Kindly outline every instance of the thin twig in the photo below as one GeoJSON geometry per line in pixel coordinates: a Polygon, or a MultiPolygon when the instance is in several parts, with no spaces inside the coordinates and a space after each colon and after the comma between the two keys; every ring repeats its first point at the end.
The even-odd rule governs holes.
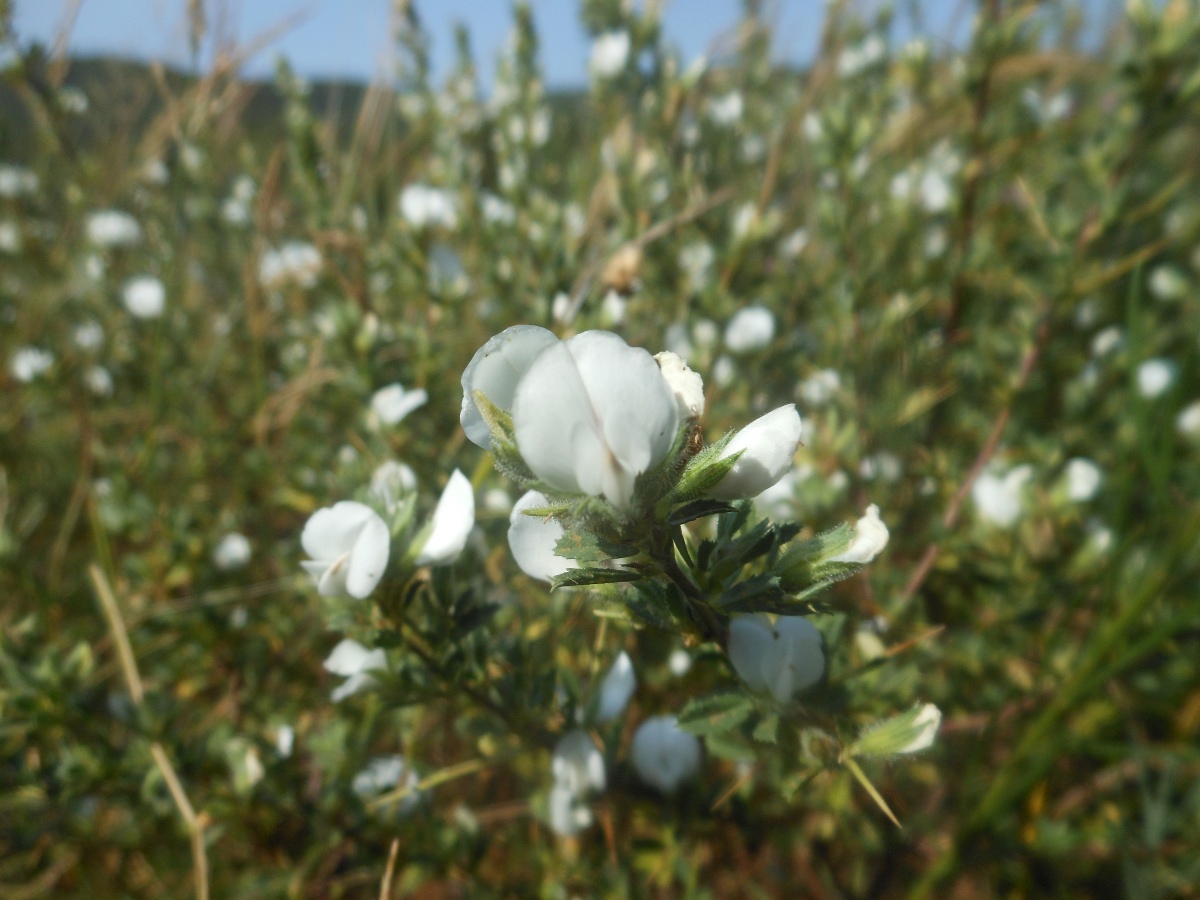
{"type": "Polygon", "coordinates": [[[400,842],[400,838],[395,838],[391,844],[385,872],[381,883],[380,894],[380,900],[387,900],[391,897],[393,876],[398,856],[400,842]]]}
{"type": "MultiPolygon", "coordinates": [[[[165,782],[189,834],[192,851],[196,897],[200,900],[208,900],[208,867],[204,837],[205,817],[197,815],[161,742],[153,742],[150,747],[151,754],[165,782]]],[[[134,703],[139,707],[143,704],[145,692],[122,615],[114,594],[99,566],[94,563],[89,566],[89,575],[103,611],[107,620],[125,680],[134,703]]]]}

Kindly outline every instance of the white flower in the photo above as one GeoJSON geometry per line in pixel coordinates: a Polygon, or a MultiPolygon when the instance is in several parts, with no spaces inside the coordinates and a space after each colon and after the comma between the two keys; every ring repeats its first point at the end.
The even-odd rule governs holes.
{"type": "Polygon", "coordinates": [[[608,326],[617,326],[624,322],[629,301],[624,298],[615,290],[609,290],[603,298],[600,311],[602,321],[608,326]]]}
{"type": "Polygon", "coordinates": [[[450,477],[434,512],[431,531],[415,560],[417,566],[438,566],[453,563],[461,553],[474,526],[475,516],[474,490],[470,482],[457,468],[450,477]]]}
{"type": "Polygon", "coordinates": [[[552,772],[556,785],[567,790],[578,798],[592,791],[603,792],[606,786],[606,771],[603,757],[586,730],[577,727],[565,735],[557,742],[552,759],[552,772]]]}
{"type": "Polygon", "coordinates": [[[557,519],[526,515],[525,510],[545,508],[550,504],[545,495],[536,491],[529,491],[520,498],[512,508],[508,533],[508,542],[514,559],[523,572],[532,578],[548,582],[554,577],[576,566],[573,561],[555,554],[555,546],[565,533],[562,525],[557,519]]]}
{"type": "Polygon", "coordinates": [[[784,258],[791,259],[797,258],[809,243],[809,235],[807,230],[803,228],[798,228],[782,239],[779,244],[779,252],[784,258]]]}
{"type": "Polygon", "coordinates": [[[853,76],[875,64],[883,58],[886,52],[886,45],[878,35],[869,35],[858,45],[843,48],[838,58],[838,73],[844,77],[853,76]]]}
{"type": "Polygon", "coordinates": [[[721,355],[713,362],[712,373],[713,380],[719,387],[726,387],[730,385],[736,375],[736,368],[735,364],[731,358],[725,355],[721,355]]]}
{"type": "Polygon", "coordinates": [[[417,480],[414,472],[409,466],[394,460],[387,460],[376,467],[371,476],[369,489],[372,496],[380,501],[389,513],[394,512],[400,497],[417,489],[417,480]]]}
{"type": "Polygon", "coordinates": [[[449,191],[424,184],[418,183],[406,186],[402,191],[399,200],[400,215],[414,228],[440,227],[453,230],[458,222],[457,205],[454,197],[449,191]]]}
{"type": "Polygon", "coordinates": [[[1170,387],[1175,377],[1175,367],[1171,361],[1161,358],[1154,358],[1144,362],[1138,367],[1136,375],[1138,390],[1141,396],[1147,399],[1152,399],[1158,397],[1170,387]]]}
{"type": "Polygon", "coordinates": [[[1110,326],[1097,333],[1091,341],[1091,353],[1093,357],[1103,357],[1121,345],[1124,339],[1122,330],[1116,326],[1110,326]]]}
{"type": "Polygon", "coordinates": [[[865,516],[859,519],[855,526],[855,534],[849,546],[842,554],[832,557],[830,561],[863,564],[870,563],[887,545],[889,538],[889,531],[880,518],[878,505],[872,504],[867,508],[865,516]]]}
{"type": "Polygon", "coordinates": [[[840,375],[835,369],[823,369],[814,373],[800,383],[796,390],[796,395],[804,402],[811,406],[821,406],[832,400],[841,386],[840,375]]]}
{"type": "Polygon", "coordinates": [[[20,231],[17,225],[13,220],[0,220],[0,251],[14,255],[21,251],[23,243],[20,231]]]}
{"type": "Polygon", "coordinates": [[[212,555],[214,566],[223,571],[227,571],[242,568],[248,563],[251,557],[252,549],[249,540],[243,535],[237,532],[231,532],[223,536],[214,550],[212,555]]]}
{"type": "Polygon", "coordinates": [[[649,785],[665,793],[672,793],[684,781],[695,775],[699,770],[701,754],[700,742],[695,736],[680,729],[675,716],[665,715],[650,718],[643,722],[634,735],[631,750],[632,762],[640,778],[649,785]]]}
{"type": "Polygon", "coordinates": [[[295,730],[291,725],[283,724],[276,729],[275,738],[275,747],[278,754],[285,758],[290,757],[294,748],[295,734],[295,730]]]}
{"type": "Polygon", "coordinates": [[[301,564],[314,579],[322,596],[347,594],[360,599],[367,597],[383,577],[390,551],[390,535],[386,524],[374,510],[360,502],[342,501],[332,507],[320,509],[309,518],[302,533],[301,542],[304,550],[312,559],[301,564]]]}
{"type": "Polygon", "coordinates": [[[461,381],[464,393],[460,415],[460,420],[468,439],[485,450],[491,448],[490,432],[474,398],[474,391],[481,391],[493,405],[502,410],[511,410],[518,383],[540,352],[559,340],[551,331],[537,326],[518,325],[510,327],[492,338],[476,352],[464,371],[461,381]]]}
{"type": "Polygon", "coordinates": [[[386,653],[381,649],[369,650],[358,642],[347,638],[338,643],[324,663],[324,668],[334,674],[347,679],[331,693],[332,702],[338,702],[366,687],[374,684],[373,671],[387,669],[386,653]]]}
{"type": "Polygon", "coordinates": [[[664,351],[655,355],[655,359],[676,401],[681,419],[698,419],[703,415],[705,407],[704,391],[702,378],[688,366],[680,356],[670,351],[664,351]]]}
{"type": "Polygon", "coordinates": [[[763,492],[779,481],[792,466],[793,457],[800,444],[802,421],[793,404],[787,404],[757,419],[736,433],[720,455],[723,460],[741,451],[741,455],[723,479],[708,494],[715,499],[732,500],[753,497],[763,492]]]}
{"type": "Polygon", "coordinates": [[[691,658],[687,651],[681,648],[676,648],[669,656],[667,662],[668,669],[675,677],[682,677],[690,670],[692,662],[691,658]]]}
{"type": "Polygon", "coordinates": [[[661,462],[670,451],[679,427],[679,411],[675,400],[653,357],[643,349],[630,347],[614,333],[591,331],[548,346],[535,359],[517,385],[512,410],[516,443],[525,462],[540,480],[558,491],[604,496],[615,508],[629,508],[636,480],[639,475],[661,462]]]}
{"type": "Polygon", "coordinates": [[[112,396],[114,385],[111,373],[103,366],[96,365],[88,368],[84,374],[84,381],[89,390],[98,397],[112,396]]]}
{"type": "Polygon", "coordinates": [[[711,99],[707,105],[707,112],[710,119],[715,123],[722,126],[730,126],[736,124],[742,118],[744,107],[743,95],[739,91],[733,90],[721,96],[711,99]]]}
{"type": "Polygon", "coordinates": [[[589,63],[589,70],[594,78],[603,79],[614,77],[624,70],[631,50],[631,37],[627,31],[614,31],[599,35],[593,42],[589,63]]]}
{"type": "Polygon", "coordinates": [[[689,291],[694,292],[701,290],[708,281],[712,267],[715,261],[716,255],[712,245],[706,242],[694,242],[683,247],[679,252],[678,263],[680,268],[686,276],[689,291]]]}
{"type": "Polygon", "coordinates": [[[1022,498],[1024,484],[1033,474],[1032,466],[1023,465],[1014,468],[1002,476],[989,472],[984,472],[978,477],[971,490],[972,498],[981,518],[1000,527],[1011,527],[1021,515],[1023,505],[1022,498]]]}
{"type": "Polygon", "coordinates": [[[48,370],[54,363],[54,356],[51,352],[30,346],[17,348],[10,360],[9,370],[13,377],[20,382],[27,383],[31,381],[48,370]]]}
{"type": "Polygon", "coordinates": [[[817,683],[825,671],[825,660],[820,633],[807,618],[795,616],[779,617],[773,625],[764,614],[733,616],[729,628],[728,655],[735,669],[751,690],[770,693],[779,703],[787,703],[797,693],[817,683]]]}
{"type": "Polygon", "coordinates": [[[1183,435],[1194,438],[1200,437],[1200,399],[1190,404],[1181,411],[1176,420],[1176,428],[1183,435]]]}
{"type": "Polygon", "coordinates": [[[1096,494],[1102,481],[1102,474],[1098,466],[1091,459],[1081,458],[1073,458],[1066,464],[1065,475],[1068,497],[1071,501],[1080,502],[1091,500],[1096,494]]]}
{"type": "Polygon", "coordinates": [[[352,781],[352,789],[362,800],[368,800],[401,787],[411,789],[409,793],[395,803],[378,809],[379,815],[400,817],[410,814],[419,806],[423,795],[415,789],[421,780],[418,774],[399,754],[387,757],[373,758],[366,768],[358,773],[352,781]]]}
{"type": "Polygon", "coordinates": [[[886,482],[895,482],[900,478],[903,468],[901,460],[893,454],[887,451],[881,451],[869,457],[864,458],[860,463],[859,470],[861,476],[866,479],[872,479],[879,478],[886,482]]]}
{"type": "Polygon", "coordinates": [[[1148,281],[1149,290],[1158,300],[1176,300],[1186,296],[1189,287],[1187,279],[1181,270],[1171,265],[1159,265],[1151,274],[1148,281]]]}
{"type": "Polygon", "coordinates": [[[945,211],[949,206],[953,196],[952,188],[946,175],[935,169],[928,169],[923,174],[918,183],[918,190],[922,205],[930,213],[939,213],[945,211]]]}
{"type": "Polygon", "coordinates": [[[380,421],[389,426],[397,424],[412,412],[424,405],[428,399],[428,393],[423,389],[406,390],[400,383],[393,383],[377,390],[373,395],[371,401],[371,408],[380,421]]]}
{"type": "Polygon", "coordinates": [[[489,192],[483,192],[481,202],[481,210],[484,220],[491,224],[513,225],[516,220],[516,210],[511,203],[489,192]]]}
{"type": "Polygon", "coordinates": [[[107,209],[91,213],[85,223],[85,231],[89,242],[101,247],[131,246],[140,242],[142,238],[142,230],[140,224],[130,214],[114,209],[107,209]]]}
{"type": "Polygon", "coordinates": [[[36,174],[26,168],[9,164],[0,164],[0,197],[11,199],[24,194],[31,194],[37,191],[39,184],[39,180],[36,174]]]}
{"type": "Polygon", "coordinates": [[[637,686],[637,680],[630,657],[623,650],[616,659],[601,684],[598,709],[595,718],[599,722],[612,721],[623,713],[637,686]]]}
{"type": "Polygon", "coordinates": [[[129,314],[142,319],[154,319],[162,315],[165,307],[165,289],[161,281],[155,277],[143,275],[135,277],[127,281],[123,289],[123,302],[129,314]]]}
{"type": "Polygon", "coordinates": [[[291,283],[303,288],[309,288],[316,284],[323,265],[323,259],[319,250],[311,244],[295,240],[286,242],[278,248],[266,251],[260,259],[259,268],[259,281],[262,286],[272,288],[291,283]]]}
{"type": "Polygon", "coordinates": [[[770,310],[762,306],[744,307],[736,313],[727,324],[724,337],[726,346],[736,354],[760,349],[769,345],[775,335],[775,319],[770,310]]]}
{"type": "Polygon", "coordinates": [[[104,338],[103,328],[96,321],[88,321],[77,326],[73,332],[73,341],[78,348],[85,351],[97,350],[101,345],[104,338]]]}
{"type": "Polygon", "coordinates": [[[581,798],[566,788],[556,784],[551,790],[548,800],[548,824],[555,833],[563,837],[572,837],[591,826],[594,820],[591,810],[581,798]]]}

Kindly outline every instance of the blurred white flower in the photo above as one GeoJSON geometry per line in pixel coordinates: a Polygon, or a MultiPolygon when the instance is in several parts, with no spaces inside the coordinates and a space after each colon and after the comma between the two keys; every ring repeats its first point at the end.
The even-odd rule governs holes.
{"type": "Polygon", "coordinates": [[[408,465],[394,460],[386,460],[375,468],[371,476],[369,489],[372,497],[377,499],[389,513],[394,512],[401,497],[416,490],[417,480],[414,472],[408,465]]]}
{"type": "Polygon", "coordinates": [[[511,552],[520,569],[531,578],[547,582],[576,565],[573,561],[555,554],[555,546],[565,533],[563,526],[557,519],[526,515],[525,510],[545,508],[550,504],[545,495],[536,491],[527,491],[514,505],[511,512],[508,539],[511,552]]]}
{"type": "Polygon", "coordinates": [[[1193,438],[1200,438],[1200,399],[1191,403],[1180,412],[1176,420],[1176,428],[1183,435],[1193,438]]]}
{"type": "Polygon", "coordinates": [[[825,670],[825,657],[820,633],[807,618],[798,616],[780,616],[773,625],[767,615],[734,615],[729,626],[728,656],[736,671],[751,690],[770,693],[778,703],[788,703],[794,695],[819,682],[825,670]]]}
{"type": "Polygon", "coordinates": [[[741,92],[734,89],[722,95],[711,99],[707,102],[707,115],[716,124],[723,126],[731,126],[737,124],[742,118],[744,107],[744,101],[741,92]]]}
{"type": "Polygon", "coordinates": [[[972,487],[971,493],[974,504],[981,518],[1000,527],[1011,527],[1019,518],[1023,509],[1023,493],[1025,483],[1032,477],[1033,469],[1028,465],[1020,465],[1003,475],[986,471],[980,474],[972,487]]]}
{"type": "Polygon", "coordinates": [[[427,259],[427,273],[429,286],[433,291],[456,292],[465,291],[468,282],[465,269],[460,256],[451,246],[443,242],[437,242],[430,247],[427,259]]]}
{"type": "Polygon", "coordinates": [[[286,242],[279,247],[264,252],[259,262],[259,282],[263,287],[272,288],[291,283],[303,288],[315,286],[323,265],[323,259],[319,250],[311,244],[295,240],[286,242]]]}
{"type": "Polygon", "coordinates": [[[214,565],[223,572],[242,568],[249,562],[252,552],[250,541],[243,534],[236,532],[231,532],[226,534],[221,538],[213,552],[212,557],[214,565]]]}
{"type": "Polygon", "coordinates": [[[843,47],[838,58],[838,73],[844,77],[849,77],[859,73],[883,59],[886,53],[887,47],[883,40],[877,35],[872,34],[863,39],[859,44],[848,47],[843,47]]]}
{"type": "Polygon", "coordinates": [[[640,725],[633,738],[631,749],[632,762],[640,778],[649,785],[665,793],[673,793],[681,783],[695,775],[699,770],[701,758],[701,744],[695,736],[680,729],[676,717],[669,715],[650,717],[640,725]]]}
{"type": "Polygon", "coordinates": [[[615,508],[629,508],[637,476],[660,463],[670,451],[680,424],[677,404],[653,357],[645,349],[629,347],[617,334],[591,331],[549,345],[536,357],[516,386],[512,409],[515,438],[523,460],[541,481],[560,491],[604,496],[615,508]]]}
{"type": "Polygon", "coordinates": [[[927,211],[934,214],[942,212],[949,208],[953,195],[952,187],[946,175],[934,169],[929,169],[923,173],[918,183],[918,191],[922,204],[927,211]]]}
{"type": "Polygon", "coordinates": [[[45,372],[53,365],[55,358],[51,352],[33,346],[25,346],[17,349],[10,358],[9,369],[12,376],[17,380],[24,383],[28,383],[45,372]]]}
{"type": "Polygon", "coordinates": [[[483,192],[481,199],[481,210],[484,220],[490,224],[496,224],[513,225],[516,220],[516,209],[507,201],[489,192],[483,192]]]}
{"type": "Polygon", "coordinates": [[[1091,355],[1097,358],[1105,356],[1122,344],[1124,339],[1122,329],[1116,326],[1110,326],[1097,333],[1091,341],[1091,355]]]}
{"type": "Polygon", "coordinates": [[[709,350],[716,346],[720,339],[720,328],[715,322],[709,319],[702,318],[695,321],[692,327],[692,336],[697,347],[703,350],[709,350]]]}
{"type": "Polygon", "coordinates": [[[98,349],[102,344],[104,337],[103,328],[95,320],[90,320],[79,325],[73,330],[72,337],[74,343],[80,350],[89,351],[98,349]]]}
{"type": "Polygon", "coordinates": [[[400,383],[393,383],[377,390],[373,395],[370,403],[371,409],[383,424],[390,426],[399,423],[412,412],[424,405],[428,399],[428,393],[423,389],[406,390],[400,383]]]}
{"type": "Polygon", "coordinates": [[[567,733],[557,742],[552,758],[552,773],[556,784],[578,797],[592,791],[602,792],[606,786],[606,771],[603,757],[586,729],[577,728],[567,733]]]}
{"type": "Polygon", "coordinates": [[[558,342],[557,337],[547,329],[536,326],[516,325],[493,337],[476,352],[464,371],[461,381],[464,393],[460,415],[460,421],[469,440],[486,450],[491,449],[490,432],[473,396],[475,391],[481,391],[495,407],[505,411],[511,410],[518,383],[541,351],[558,342]]]}
{"type": "Polygon", "coordinates": [[[800,255],[808,244],[809,240],[809,235],[807,230],[803,228],[798,228],[783,238],[779,244],[779,254],[787,259],[792,259],[800,255]]]}
{"type": "Polygon", "coordinates": [[[423,794],[415,789],[420,782],[419,774],[399,755],[373,758],[366,768],[355,775],[351,785],[353,792],[365,801],[402,787],[407,788],[411,791],[395,803],[383,805],[377,813],[383,817],[401,817],[411,814],[420,804],[423,794]]]}
{"type": "Polygon", "coordinates": [[[548,799],[548,826],[560,837],[572,837],[591,826],[594,820],[593,814],[584,800],[568,789],[556,783],[551,789],[548,799]]]}
{"type": "Polygon", "coordinates": [[[275,733],[275,747],[278,754],[282,757],[287,758],[291,756],[294,747],[295,735],[295,729],[290,725],[284,724],[277,727],[275,733]]]}
{"type": "Polygon", "coordinates": [[[628,301],[614,290],[609,290],[603,298],[600,312],[601,318],[606,327],[612,327],[622,324],[625,319],[628,301]]]}
{"type": "Polygon", "coordinates": [[[160,186],[166,184],[170,177],[170,172],[165,162],[159,158],[151,158],[144,161],[139,174],[142,180],[151,185],[160,186]]]}
{"type": "Polygon", "coordinates": [[[1138,391],[1143,398],[1152,399],[1161,395],[1170,387],[1174,380],[1176,372],[1174,364],[1169,360],[1162,358],[1153,358],[1140,364],[1136,373],[1138,391]]]}
{"type": "Polygon", "coordinates": [[[1090,459],[1082,458],[1073,458],[1067,464],[1065,470],[1065,476],[1068,497],[1071,501],[1080,502],[1088,501],[1094,498],[1102,482],[1102,473],[1098,466],[1090,459]]]}
{"type": "Polygon", "coordinates": [[[813,112],[807,112],[803,120],[802,129],[805,136],[810,142],[817,142],[823,137],[824,133],[823,127],[819,117],[813,112]]]}
{"type": "Polygon", "coordinates": [[[589,71],[594,78],[601,79],[611,78],[621,73],[627,64],[631,49],[631,37],[627,31],[612,31],[597,36],[592,45],[589,63],[589,71]]]}
{"type": "Polygon", "coordinates": [[[889,531],[880,518],[878,505],[870,504],[865,515],[856,522],[854,536],[848,548],[842,553],[831,558],[831,561],[864,564],[870,563],[887,545],[889,538],[889,531]]]}
{"type": "Polygon", "coordinates": [[[934,704],[923,704],[913,724],[917,731],[911,741],[894,752],[901,753],[914,753],[929,748],[934,742],[942,720],[942,713],[934,704]]]}
{"type": "Polygon", "coordinates": [[[332,507],[320,509],[309,518],[301,535],[302,548],[313,559],[302,562],[302,567],[314,578],[321,596],[331,596],[346,594],[361,599],[367,597],[382,579],[390,553],[390,536],[387,525],[375,511],[364,504],[352,501],[341,501],[332,507]]]}
{"type": "Polygon", "coordinates": [[[878,478],[889,483],[897,481],[903,472],[903,466],[901,460],[893,454],[887,451],[880,451],[873,455],[865,458],[859,464],[859,475],[865,479],[871,480],[878,478]]]}
{"type": "Polygon", "coordinates": [[[791,468],[794,455],[800,443],[802,421],[793,404],[787,404],[764,415],[737,432],[723,450],[720,459],[726,459],[741,451],[740,456],[726,475],[708,494],[715,499],[730,500],[749,498],[760,494],[780,480],[791,468]]]}
{"type": "Polygon", "coordinates": [[[402,190],[399,200],[399,209],[402,217],[414,228],[440,227],[447,229],[454,229],[458,223],[457,204],[455,198],[449,191],[424,184],[418,183],[408,185],[402,190]]]}
{"type": "Polygon", "coordinates": [[[100,247],[132,246],[140,242],[142,238],[142,228],[136,219],[127,213],[114,209],[106,209],[91,213],[85,221],[85,230],[88,241],[100,247]]]}
{"type": "Polygon", "coordinates": [[[14,255],[20,252],[23,246],[23,242],[20,230],[16,222],[4,218],[0,223],[0,252],[14,255]]]}
{"type": "Polygon", "coordinates": [[[703,415],[705,407],[704,389],[702,378],[688,366],[680,356],[670,351],[662,351],[654,357],[676,401],[681,419],[699,419],[703,415]]]}
{"type": "Polygon", "coordinates": [[[757,205],[753,203],[747,202],[738,207],[734,214],[731,226],[732,234],[735,241],[740,241],[748,237],[759,220],[759,215],[757,205]]]}
{"type": "Polygon", "coordinates": [[[84,374],[84,381],[89,390],[97,397],[107,397],[113,395],[114,383],[111,373],[103,366],[96,365],[88,368],[84,374]]]}
{"type": "Polygon", "coordinates": [[[682,677],[690,670],[692,662],[690,654],[685,650],[681,648],[677,648],[670,653],[667,662],[667,667],[671,674],[677,677],[682,677]]]}
{"type": "Polygon", "coordinates": [[[332,692],[331,697],[332,702],[338,702],[367,687],[374,684],[373,671],[387,669],[386,653],[381,649],[369,650],[361,644],[347,637],[338,643],[323,664],[324,668],[331,673],[347,679],[332,692]]]}
{"type": "Polygon", "coordinates": [[[712,371],[712,377],[717,386],[722,387],[727,387],[732,383],[736,375],[736,366],[732,359],[726,355],[721,355],[714,361],[712,371]]]}
{"type": "Polygon", "coordinates": [[[596,718],[597,722],[606,722],[617,718],[624,712],[637,686],[637,680],[630,657],[623,650],[617,657],[601,684],[596,718]]]}
{"type": "Polygon", "coordinates": [[[36,174],[27,168],[10,164],[0,163],[0,198],[12,199],[25,194],[31,194],[37,191],[39,186],[39,180],[36,174]]]}
{"type": "Polygon", "coordinates": [[[474,490],[470,482],[461,471],[456,469],[451,475],[435,509],[430,533],[414,561],[417,566],[438,566],[452,564],[463,551],[475,521],[474,490]]]}
{"type": "Polygon", "coordinates": [[[165,307],[165,289],[161,281],[153,276],[143,275],[132,278],[125,283],[123,290],[123,303],[128,312],[135,317],[143,319],[154,319],[162,315],[165,307]]]}
{"type": "Polygon", "coordinates": [[[1189,287],[1188,280],[1180,269],[1172,265],[1166,264],[1157,266],[1150,275],[1148,284],[1150,292],[1159,300],[1179,300],[1188,293],[1189,287]]]}
{"type": "Polygon", "coordinates": [[[810,406],[821,406],[831,401],[836,395],[841,386],[840,374],[834,369],[823,369],[812,374],[799,384],[796,390],[796,396],[802,401],[810,406]]]}
{"type": "Polygon", "coordinates": [[[775,318],[770,310],[760,305],[751,305],[739,310],[727,323],[724,335],[725,344],[732,352],[741,353],[762,349],[770,344],[775,335],[775,318]]]}
{"type": "Polygon", "coordinates": [[[512,498],[505,489],[497,487],[487,488],[483,495],[483,507],[489,512],[502,514],[507,516],[511,513],[513,506],[512,498]]]}

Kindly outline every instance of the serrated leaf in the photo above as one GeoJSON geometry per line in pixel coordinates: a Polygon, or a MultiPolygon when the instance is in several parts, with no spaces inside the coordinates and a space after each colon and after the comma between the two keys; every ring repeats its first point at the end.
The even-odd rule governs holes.
{"type": "Polygon", "coordinates": [[[760,742],[765,743],[776,744],[778,737],[778,732],[780,721],[777,715],[769,714],[759,721],[752,732],[753,739],[760,742]]]}
{"type": "Polygon", "coordinates": [[[628,569],[610,568],[584,567],[568,570],[552,579],[552,590],[564,587],[576,587],[592,585],[631,582],[640,580],[645,577],[644,573],[628,569]]]}
{"type": "Polygon", "coordinates": [[[718,604],[727,612],[755,612],[766,611],[779,605],[788,597],[780,587],[778,577],[767,573],[754,576],[736,584],[722,594],[718,604]]]}
{"type": "Polygon", "coordinates": [[[753,747],[737,738],[727,733],[725,734],[713,734],[705,737],[705,746],[709,753],[723,759],[739,762],[753,762],[757,757],[757,753],[753,747]]]}
{"type": "Polygon", "coordinates": [[[744,694],[734,691],[728,691],[692,699],[679,714],[678,719],[680,727],[696,735],[706,736],[724,733],[738,727],[750,717],[754,711],[754,701],[744,694]]]}
{"type": "Polygon", "coordinates": [[[707,516],[736,511],[733,506],[724,501],[700,499],[689,502],[675,508],[667,517],[667,524],[678,526],[707,516]]]}

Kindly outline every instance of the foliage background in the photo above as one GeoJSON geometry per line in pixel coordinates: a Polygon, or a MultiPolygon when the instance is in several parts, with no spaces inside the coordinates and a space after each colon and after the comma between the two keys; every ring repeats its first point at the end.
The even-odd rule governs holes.
{"type": "MultiPolygon", "coordinates": [[[[1200,393],[1198,366],[1200,12],[1192,2],[1134,3],[1098,53],[1077,50],[1079,14],[1064,4],[985,3],[962,52],[924,45],[861,53],[891,22],[831,6],[818,62],[802,74],[773,68],[753,3],[727,57],[689,73],[660,44],[654,19],[599,0],[582,6],[591,31],[630,30],[636,61],[583,96],[543,97],[530,18],[515,9],[516,37],[489,102],[478,98],[466,36],[459,71],[446,86],[427,84],[420,31],[410,22],[395,83],[360,89],[302,84],[283,69],[274,90],[242,83],[231,68],[197,77],[21,50],[0,88],[2,158],[37,173],[37,191],[0,200],[20,247],[0,253],[0,357],[33,345],[53,352],[54,366],[30,382],[0,371],[0,897],[186,896],[196,879],[188,835],[152,748],[167,753],[203,829],[213,896],[376,896],[395,837],[394,890],[400,896],[1195,896],[1200,878],[1200,699],[1195,664],[1200,648],[1200,447],[1176,418],[1200,393]],[[417,470],[426,512],[449,471],[462,466],[481,490],[505,486],[460,434],[458,376],[476,346],[513,322],[554,325],[555,295],[583,298],[575,328],[614,327],[632,344],[657,349],[703,319],[722,324],[751,300],[774,311],[777,336],[765,350],[732,358],[732,377],[717,385],[717,356],[691,336],[693,364],[707,379],[712,436],[796,396],[797,385],[822,368],[841,375],[833,400],[800,408],[810,424],[791,516],[819,529],[879,503],[893,535],[885,556],[831,593],[843,669],[870,659],[869,623],[884,620],[886,657],[860,677],[883,713],[922,698],[947,715],[937,746],[917,759],[871,772],[905,827],[897,831],[842,770],[831,769],[785,799],[786,771],[711,756],[695,787],[666,802],[617,766],[596,827],[574,842],[555,838],[535,815],[549,756],[494,741],[488,711],[453,690],[398,709],[376,693],[334,707],[321,662],[337,639],[299,569],[298,533],[310,511],[351,495],[380,460],[396,456],[417,470]],[[370,755],[398,752],[441,781],[417,814],[399,822],[372,816],[348,785],[370,755]],[[982,520],[969,493],[984,466],[1033,465],[1023,516],[1009,529],[982,520]],[[460,225],[447,235],[413,229],[395,211],[400,188],[416,181],[446,186],[460,199],[460,225]],[[315,285],[268,291],[257,279],[263,253],[291,238],[313,243],[325,261],[315,285]],[[99,276],[83,231],[87,213],[109,206],[134,213],[146,235],[138,247],[106,251],[99,276]],[[430,404],[393,429],[374,428],[363,415],[372,391],[394,380],[429,390],[430,404]],[[90,567],[96,565],[123,611],[146,697],[131,700],[90,567]],[[120,305],[121,284],[135,273],[155,274],[167,287],[166,315],[138,321],[120,305]],[[1090,501],[1064,498],[1063,464],[1081,455],[1097,462],[1105,481],[1090,501]],[[897,191],[897,175],[920,177],[951,153],[945,204],[897,191]],[[213,547],[231,529],[251,538],[251,562],[233,573],[212,564],[213,547]],[[221,209],[239,175],[256,185],[247,224],[231,226],[221,209]],[[1138,391],[1139,364],[1169,359],[1175,379],[1159,397],[1138,391]],[[711,272],[692,285],[679,251],[702,240],[715,250],[711,272]],[[710,105],[737,90],[745,106],[736,124],[715,121],[710,105]],[[484,190],[512,204],[513,222],[487,221],[480,209],[484,190]],[[89,393],[83,373],[98,362],[113,376],[111,397],[89,393]],[[82,350],[71,337],[89,319],[103,326],[102,347],[82,350]],[[628,292],[623,323],[601,302],[610,286],[628,292]],[[296,749],[285,758],[273,743],[280,725],[295,726],[296,749]],[[1116,325],[1121,341],[1095,355],[1094,335],[1116,325]],[[547,143],[532,137],[540,109],[553,111],[547,143]],[[166,181],[145,177],[150,160],[166,164],[166,181]]],[[[482,541],[447,578],[505,603],[476,640],[497,699],[553,730],[560,714],[520,690],[516,651],[585,678],[626,646],[643,682],[631,719],[675,709],[725,672],[701,647],[685,680],[667,674],[671,637],[603,625],[588,594],[547,591],[514,573],[504,541],[507,513],[481,511],[482,541]]]]}

